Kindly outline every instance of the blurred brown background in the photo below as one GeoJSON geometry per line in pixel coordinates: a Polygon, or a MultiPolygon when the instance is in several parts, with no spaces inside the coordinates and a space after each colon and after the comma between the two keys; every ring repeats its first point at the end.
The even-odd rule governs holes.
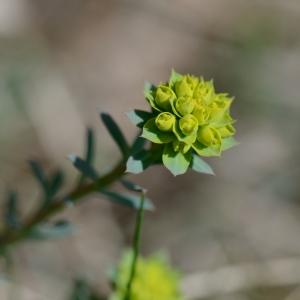
{"type": "MultiPolygon", "coordinates": [[[[133,178],[147,188],[158,209],[155,213],[147,215],[143,239],[143,251],[145,255],[161,250],[168,251],[172,262],[187,276],[184,283],[189,299],[230,300],[300,300],[300,212],[299,165],[300,135],[299,130],[300,108],[299,84],[300,76],[300,4],[298,0],[250,0],[52,0],[0,0],[0,190],[3,195],[8,185],[16,187],[21,194],[24,210],[29,212],[40,191],[31,176],[26,161],[30,158],[38,159],[50,170],[61,165],[67,172],[70,185],[77,175],[66,158],[69,153],[81,154],[83,150],[85,126],[92,126],[97,132],[98,144],[97,167],[103,172],[110,168],[119,158],[118,150],[99,120],[99,111],[110,112],[131,139],[137,131],[126,118],[125,112],[135,108],[147,108],[142,92],[145,79],[156,83],[167,79],[172,66],[180,73],[190,73],[214,79],[218,91],[227,91],[236,97],[232,113],[237,120],[239,146],[223,154],[222,159],[209,159],[217,177],[204,176],[190,172],[184,176],[175,179],[162,167],[154,167],[133,178]]],[[[77,224],[75,233],[67,239],[40,243],[24,243],[14,251],[14,285],[0,279],[0,299],[67,299],[73,279],[78,276],[84,278],[100,291],[106,293],[109,289],[106,279],[108,269],[119,257],[123,247],[128,244],[132,232],[133,212],[111,205],[99,197],[94,197],[77,207],[68,209],[63,215],[77,224]]]]}

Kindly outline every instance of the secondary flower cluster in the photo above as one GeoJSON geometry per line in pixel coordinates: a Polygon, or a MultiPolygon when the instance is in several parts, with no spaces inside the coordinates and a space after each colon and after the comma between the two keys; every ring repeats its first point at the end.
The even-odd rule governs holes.
{"type": "Polygon", "coordinates": [[[230,115],[230,108],[233,99],[226,94],[216,92],[212,81],[206,81],[201,77],[197,77],[190,75],[182,75],[177,73],[173,70],[170,78],[167,83],[162,83],[157,86],[149,85],[145,86],[145,97],[152,109],[152,113],[143,125],[142,137],[156,144],[164,144],[162,156],[162,161],[167,168],[175,175],[185,173],[192,163],[193,155],[206,156],[219,156],[225,150],[234,146],[236,142],[233,137],[235,130],[233,126],[234,121],[230,115]]]}
{"type": "MultiPolygon", "coordinates": [[[[183,298],[180,291],[180,276],[178,272],[172,269],[163,257],[157,255],[147,258],[139,257],[137,264],[137,267],[131,290],[131,300],[151,300],[155,299],[164,300],[182,300],[183,298]]],[[[133,251],[128,251],[122,259],[120,264],[117,269],[115,277],[113,279],[116,290],[109,300],[122,300],[126,291],[128,279],[130,273],[133,251]]]]}

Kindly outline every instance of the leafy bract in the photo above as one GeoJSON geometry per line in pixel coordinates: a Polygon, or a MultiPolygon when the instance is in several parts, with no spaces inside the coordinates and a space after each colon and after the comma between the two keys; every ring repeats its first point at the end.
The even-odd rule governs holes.
{"type": "Polygon", "coordinates": [[[155,123],[155,118],[151,118],[153,119],[148,120],[144,126],[143,129],[141,137],[142,137],[154,143],[160,144],[164,143],[168,143],[174,140],[175,138],[174,134],[170,132],[163,132],[158,129],[155,123]]]}
{"type": "Polygon", "coordinates": [[[185,153],[185,154],[179,151],[177,152],[174,151],[172,144],[167,144],[164,148],[162,159],[164,166],[169,169],[171,173],[175,176],[185,173],[189,167],[192,159],[192,156],[190,152],[185,153]]]}

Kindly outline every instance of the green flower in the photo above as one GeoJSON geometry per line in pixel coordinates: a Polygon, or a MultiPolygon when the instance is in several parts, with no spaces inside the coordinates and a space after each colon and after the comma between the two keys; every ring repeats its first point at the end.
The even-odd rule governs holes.
{"type": "Polygon", "coordinates": [[[179,120],[179,126],[181,131],[186,135],[191,135],[197,131],[198,127],[198,121],[196,117],[190,114],[186,115],[179,120]]]}
{"type": "Polygon", "coordinates": [[[199,104],[199,102],[195,102],[195,107],[193,111],[193,115],[197,118],[198,122],[198,123],[200,126],[206,124],[208,121],[210,115],[210,111],[207,107],[202,104],[199,104]]]}
{"type": "Polygon", "coordinates": [[[232,124],[229,124],[225,126],[218,129],[219,132],[222,138],[225,138],[230,137],[234,135],[236,131],[232,124]]]}
{"type": "Polygon", "coordinates": [[[221,146],[221,141],[222,143],[220,132],[216,129],[212,127],[208,126],[202,126],[204,127],[200,127],[197,134],[197,140],[203,144],[209,147],[212,146],[221,146]]]}
{"type": "Polygon", "coordinates": [[[176,120],[175,116],[172,114],[168,112],[163,112],[158,115],[155,120],[155,123],[158,129],[165,132],[172,131],[173,126],[176,120]]]}
{"type": "MultiPolygon", "coordinates": [[[[230,106],[232,102],[232,98],[227,97],[226,95],[222,95],[222,97],[217,97],[216,100],[209,105],[210,116],[209,117],[211,122],[221,123],[225,124],[228,120],[226,117],[226,113],[228,116],[230,106]]],[[[232,122],[232,120],[230,117],[230,122],[232,122]]]]}
{"type": "Polygon", "coordinates": [[[199,104],[202,104],[207,105],[213,102],[214,101],[216,96],[215,91],[212,80],[210,81],[204,81],[204,79],[200,77],[198,85],[195,88],[193,94],[193,98],[196,99],[199,104]]]}
{"type": "Polygon", "coordinates": [[[190,75],[181,75],[173,70],[168,82],[157,87],[148,83],[145,88],[145,96],[151,107],[151,113],[143,112],[143,115],[133,115],[135,124],[142,127],[142,137],[159,146],[151,148],[155,154],[145,156],[148,161],[140,161],[140,169],[151,164],[149,157],[155,157],[153,164],[162,162],[174,175],[184,174],[190,167],[200,173],[205,162],[201,160],[200,156],[208,157],[213,156],[220,156],[222,152],[238,144],[233,137],[235,133],[234,121],[230,114],[230,108],[234,99],[225,93],[216,93],[212,79],[209,81],[190,75]]]}
{"type": "Polygon", "coordinates": [[[175,92],[177,96],[178,97],[185,96],[189,96],[189,97],[193,96],[194,91],[199,81],[198,77],[187,75],[185,76],[183,76],[182,79],[175,83],[175,92]]]}
{"type": "Polygon", "coordinates": [[[181,96],[176,100],[175,105],[176,111],[182,116],[186,116],[184,115],[191,114],[193,111],[195,106],[195,102],[193,98],[186,96],[181,96]]]}
{"type": "MultiPolygon", "coordinates": [[[[183,298],[180,291],[180,276],[178,272],[172,269],[172,268],[163,257],[157,255],[147,258],[139,257],[136,270],[135,277],[132,284],[131,296],[130,300],[182,300],[183,298]]],[[[108,300],[123,300],[127,285],[132,258],[132,252],[127,252],[122,259],[116,270],[116,274],[114,279],[115,290],[113,294],[108,300]]]]}
{"type": "Polygon", "coordinates": [[[175,99],[176,97],[176,96],[173,90],[167,86],[161,85],[157,87],[155,98],[155,103],[161,108],[167,110],[169,109],[171,105],[171,101],[175,99]]]}

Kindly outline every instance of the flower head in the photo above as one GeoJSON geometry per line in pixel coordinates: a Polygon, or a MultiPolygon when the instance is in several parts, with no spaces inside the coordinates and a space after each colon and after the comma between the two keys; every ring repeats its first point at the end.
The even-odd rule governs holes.
{"type": "MultiPolygon", "coordinates": [[[[180,277],[178,272],[172,269],[172,268],[162,256],[153,256],[152,257],[146,258],[139,257],[135,275],[132,285],[131,294],[131,300],[151,300],[155,299],[164,300],[183,300],[182,296],[180,292],[180,277]]],[[[122,300],[124,297],[130,272],[131,263],[133,254],[129,251],[123,257],[116,271],[116,274],[114,279],[115,291],[109,300],[122,300]]]]}
{"type": "Polygon", "coordinates": [[[148,85],[145,88],[145,97],[152,109],[152,113],[142,120],[143,131],[141,136],[153,143],[162,145],[154,151],[161,151],[161,156],[163,164],[175,175],[184,174],[189,167],[195,169],[195,155],[198,162],[200,160],[199,156],[220,156],[223,151],[228,149],[237,144],[233,136],[235,134],[234,121],[229,113],[233,98],[224,93],[217,93],[212,80],[207,81],[203,78],[190,75],[181,75],[173,70],[168,82],[162,83],[158,86],[148,85]]]}

